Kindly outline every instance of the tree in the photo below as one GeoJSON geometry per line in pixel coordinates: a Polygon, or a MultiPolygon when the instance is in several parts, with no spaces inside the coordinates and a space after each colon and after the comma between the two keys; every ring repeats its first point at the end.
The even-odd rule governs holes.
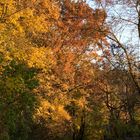
{"type": "Polygon", "coordinates": [[[28,134],[31,128],[31,126],[33,122],[33,116],[35,109],[37,105],[37,101],[35,96],[33,92],[33,89],[38,85],[38,81],[35,78],[37,70],[33,68],[28,68],[26,64],[13,61],[8,65],[10,66],[5,66],[4,70],[1,76],[0,85],[0,109],[2,113],[0,115],[0,125],[1,123],[0,132],[0,138],[4,140],[9,140],[9,139],[13,140],[18,139],[26,139],[28,138],[28,134]]]}
{"type": "MultiPolygon", "coordinates": [[[[106,7],[104,7],[110,15],[107,23],[110,29],[108,36],[107,36],[109,40],[111,48],[112,56],[107,56],[103,51],[108,67],[108,71],[106,75],[105,81],[103,85],[102,89],[105,94],[106,106],[108,108],[110,116],[111,126],[109,130],[108,139],[114,139],[114,137],[117,139],[124,139],[130,135],[130,137],[133,137],[139,133],[139,122],[136,116],[140,113],[138,112],[139,100],[139,96],[140,90],[138,76],[139,78],[138,69],[138,64],[139,60],[138,55],[140,55],[136,53],[137,47],[139,40],[139,1],[129,1],[106,1],[106,7]],[[135,31],[136,37],[135,35],[131,36],[131,41],[129,36],[124,32],[122,31],[126,31],[131,33],[135,31]],[[120,132],[119,129],[124,130],[124,127],[126,127],[125,132],[123,131],[120,132]],[[110,14],[110,10],[113,11],[110,14]],[[126,119],[123,119],[125,115],[126,119]],[[133,127],[134,131],[131,130],[133,127]],[[122,123],[122,119],[124,123],[126,124],[122,123]],[[111,134],[114,135],[115,136],[111,136],[111,134]],[[121,39],[125,39],[125,41],[121,39]],[[115,6],[118,5],[119,7],[115,6]],[[129,39],[125,38],[128,37],[129,39]],[[130,14],[133,13],[133,15],[130,14]],[[127,11],[132,11],[130,12],[127,11]],[[116,120],[117,117],[117,122],[116,120]],[[135,130],[135,135],[134,133],[135,130]]],[[[101,6],[103,6],[102,4],[101,2],[101,6]]]]}

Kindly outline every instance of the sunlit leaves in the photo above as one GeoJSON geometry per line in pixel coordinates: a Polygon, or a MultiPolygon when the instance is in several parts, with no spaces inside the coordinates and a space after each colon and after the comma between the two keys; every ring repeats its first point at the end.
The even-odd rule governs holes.
{"type": "MultiPolygon", "coordinates": [[[[100,71],[98,64],[92,62],[93,58],[97,63],[100,56],[96,51],[102,50],[108,44],[106,37],[108,30],[105,24],[106,14],[102,9],[90,9],[86,3],[81,1],[77,2],[68,0],[61,2],[46,0],[11,0],[9,1],[0,1],[3,5],[7,7],[7,12],[1,13],[0,28],[0,65],[0,89],[1,102],[0,106],[5,112],[0,116],[5,118],[3,122],[1,123],[5,129],[3,133],[7,133],[7,135],[11,140],[20,139],[28,139],[29,130],[33,124],[32,123],[39,125],[45,129],[49,129],[48,135],[56,134],[56,136],[62,136],[63,132],[67,132],[70,131],[70,134],[75,133],[79,134],[86,119],[85,115],[92,112],[94,108],[93,101],[101,98],[94,94],[96,90],[95,81],[97,72],[100,71]],[[24,134],[21,133],[23,129],[24,134]],[[6,126],[4,122],[7,122],[6,126]]],[[[99,106],[99,115],[101,111],[99,106]]]]}

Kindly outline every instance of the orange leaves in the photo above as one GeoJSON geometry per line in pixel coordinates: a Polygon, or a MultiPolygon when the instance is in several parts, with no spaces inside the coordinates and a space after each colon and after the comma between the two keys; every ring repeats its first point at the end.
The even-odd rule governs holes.
{"type": "Polygon", "coordinates": [[[69,52],[68,52],[65,64],[64,69],[65,72],[69,73],[73,72],[73,67],[72,63],[74,62],[75,57],[73,53],[69,52]]]}
{"type": "Polygon", "coordinates": [[[71,82],[75,85],[74,80],[78,79],[81,83],[87,83],[91,81],[90,77],[92,74],[87,69],[90,69],[92,66],[84,64],[84,66],[80,64],[84,62],[88,64],[92,59],[96,59],[96,61],[98,61],[100,57],[96,51],[96,50],[100,50],[102,49],[102,45],[108,45],[108,43],[106,39],[107,30],[104,24],[106,16],[106,14],[103,10],[99,9],[94,10],[88,7],[88,5],[83,2],[77,2],[77,3],[66,0],[62,5],[61,18],[58,20],[56,33],[54,33],[55,41],[56,43],[53,49],[54,53],[57,62],[54,68],[54,70],[57,74],[58,78],[60,76],[63,80],[72,81],[74,82],[71,82]],[[79,67],[81,75],[82,76],[76,77],[77,73],[77,68],[79,67]],[[93,49],[98,47],[98,49],[89,50],[91,45],[93,49]],[[100,43],[102,40],[102,44],[100,43]],[[62,37],[57,37],[60,36],[62,37]]]}
{"type": "Polygon", "coordinates": [[[83,51],[88,45],[93,44],[97,44],[97,43],[100,39],[104,39],[106,35],[107,30],[104,25],[104,24],[106,17],[106,12],[100,9],[92,10],[94,9],[89,8],[89,6],[83,2],[79,2],[75,3],[76,2],[71,2],[68,0],[67,0],[63,3],[65,10],[63,10],[63,15],[62,20],[63,24],[63,28],[66,26],[68,36],[69,36],[69,41],[68,39],[67,45],[71,45],[79,49],[80,47],[83,51]]]}

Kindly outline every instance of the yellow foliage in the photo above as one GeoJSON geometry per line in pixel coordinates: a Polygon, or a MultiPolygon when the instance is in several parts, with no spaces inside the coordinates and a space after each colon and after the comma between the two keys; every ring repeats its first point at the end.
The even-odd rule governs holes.
{"type": "Polygon", "coordinates": [[[60,105],[53,104],[44,99],[41,99],[41,103],[39,109],[38,108],[36,115],[35,113],[35,118],[42,117],[47,121],[47,120],[50,116],[52,119],[53,120],[57,121],[60,122],[58,121],[68,120],[68,122],[71,118],[67,111],[63,108],[65,107],[63,106],[59,104],[60,105]]]}
{"type": "Polygon", "coordinates": [[[53,61],[48,59],[49,55],[51,55],[51,52],[48,51],[51,51],[43,47],[41,48],[37,48],[33,47],[31,48],[30,48],[28,56],[28,61],[27,59],[28,64],[30,67],[45,68],[49,66],[49,64],[53,61]]]}

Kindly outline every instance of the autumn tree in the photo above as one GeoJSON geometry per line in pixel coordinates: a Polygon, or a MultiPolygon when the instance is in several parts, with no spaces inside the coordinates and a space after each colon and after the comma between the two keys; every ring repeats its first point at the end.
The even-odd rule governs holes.
{"type": "Polygon", "coordinates": [[[0,16],[1,16],[0,23],[1,33],[0,31],[1,36],[0,41],[0,61],[1,59],[0,66],[0,109],[1,110],[0,117],[0,139],[8,140],[17,139],[28,139],[29,133],[34,122],[34,116],[36,109],[39,105],[39,101],[36,95],[34,89],[38,86],[39,82],[36,76],[40,71],[48,71],[51,60],[50,49],[44,47],[39,48],[39,45],[32,41],[33,35],[35,36],[41,32],[49,32],[49,28],[51,28],[52,23],[51,18],[57,19],[59,14],[59,9],[54,2],[46,1],[24,1],[13,0],[9,1],[5,0],[6,1],[0,1],[0,7],[1,11],[0,16]],[[46,14],[48,12],[51,14],[46,14]],[[45,11],[46,8],[48,11],[45,11]],[[42,9],[42,11],[39,10],[42,9]]]}
{"type": "MultiPolygon", "coordinates": [[[[78,2],[64,1],[61,5],[61,15],[59,19],[55,24],[54,31],[49,34],[43,34],[43,39],[46,40],[48,39],[49,35],[54,39],[49,41],[52,43],[53,55],[55,56],[55,60],[53,65],[49,72],[49,76],[47,73],[40,73],[41,81],[38,91],[46,101],[46,104],[51,105],[49,108],[42,103],[42,108],[46,108],[46,112],[51,119],[49,121],[47,116],[42,115],[42,116],[46,122],[46,130],[52,130],[52,136],[56,131],[56,135],[61,138],[64,134],[68,133],[67,137],[75,139],[83,139],[86,132],[86,120],[85,116],[88,114],[90,106],[87,99],[92,93],[89,88],[88,85],[91,81],[94,73],[93,69],[93,65],[91,62],[92,59],[98,57],[96,51],[101,49],[102,43],[108,45],[106,39],[107,29],[104,25],[104,23],[106,16],[105,11],[98,9],[92,10],[94,9],[89,8],[87,4],[83,2],[78,2]],[[57,111],[61,111],[61,115],[63,115],[64,120],[62,120],[62,123],[58,117],[58,121],[54,116],[57,111]],[[65,125],[68,120],[67,124],[71,124],[70,127],[65,126],[65,128],[61,127],[63,122],[65,125]],[[102,29],[106,34],[102,34],[102,29]],[[61,129],[58,130],[57,128],[63,128],[61,129]],[[53,109],[50,109],[52,105],[53,109]],[[59,110],[58,107],[62,108],[59,110]]],[[[40,117],[41,120],[41,114],[40,117]]]]}
{"type": "Polygon", "coordinates": [[[127,0],[118,2],[116,1],[108,1],[104,2],[100,0],[96,0],[92,9],[85,1],[78,1],[64,0],[60,1],[54,0],[53,1],[47,0],[1,0],[0,3],[0,82],[0,139],[9,140],[21,139],[24,140],[32,139],[39,140],[60,140],[78,140],[125,139],[127,135],[134,136],[139,136],[139,94],[140,88],[138,76],[138,71],[139,67],[136,60],[135,47],[132,40],[131,45],[125,44],[122,40],[118,38],[118,34],[122,31],[122,25],[127,22],[132,25],[136,27],[136,32],[139,33],[139,1],[131,1],[127,0]],[[114,14],[116,9],[115,4],[123,5],[127,9],[133,9],[134,16],[138,18],[134,21],[128,16],[124,20],[124,15],[129,13],[123,12],[123,15],[118,14],[114,14]],[[110,13],[110,9],[115,11],[110,13]]]}
{"type": "Polygon", "coordinates": [[[134,137],[139,134],[139,120],[137,116],[139,115],[139,95],[140,91],[139,80],[139,52],[139,1],[131,1],[107,1],[103,4],[100,0],[100,6],[104,8],[108,13],[108,17],[107,24],[109,28],[109,33],[107,37],[110,43],[110,48],[111,56],[107,56],[103,50],[103,54],[106,60],[106,65],[108,65],[108,71],[105,70],[103,75],[106,73],[106,78],[103,76],[105,81],[103,85],[102,90],[105,94],[105,104],[109,111],[110,117],[110,126],[106,129],[109,133],[107,139],[124,139],[127,137],[134,137]],[[128,32],[132,33],[128,36],[128,32]],[[134,31],[135,35],[132,35],[134,31]],[[126,131],[120,131],[120,129],[126,131]],[[132,127],[133,129],[135,131],[132,131],[132,127]],[[138,49],[138,54],[137,52],[138,49]]]}

